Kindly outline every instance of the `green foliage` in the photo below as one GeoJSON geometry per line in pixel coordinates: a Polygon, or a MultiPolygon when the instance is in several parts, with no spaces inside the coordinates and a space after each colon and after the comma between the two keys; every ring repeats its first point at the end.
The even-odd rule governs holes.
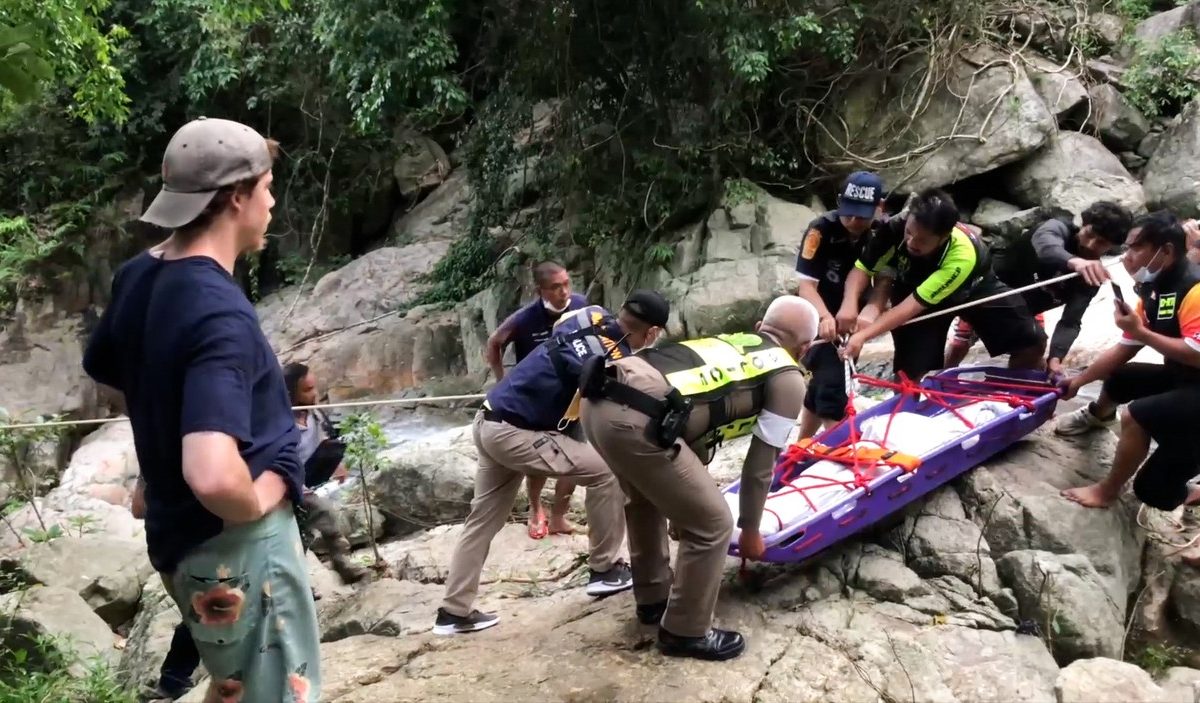
{"type": "Polygon", "coordinates": [[[41,415],[31,419],[12,418],[4,408],[0,408],[0,459],[4,460],[16,476],[18,483],[18,496],[24,499],[29,499],[36,495],[37,488],[47,477],[39,476],[33,465],[34,454],[41,445],[58,440],[63,436],[64,430],[62,426],[42,426],[12,430],[4,429],[6,425],[33,423],[48,423],[62,420],[62,415],[41,415]]]}
{"type": "MultiPolygon", "coordinates": [[[[125,92],[125,81],[118,67],[123,41],[128,38],[128,31],[122,25],[106,23],[102,17],[109,4],[109,0],[6,0],[0,7],[0,26],[21,27],[31,36],[29,42],[44,63],[44,70],[35,69],[34,80],[47,80],[52,71],[56,83],[70,95],[68,113],[91,124],[103,121],[121,122],[128,115],[129,99],[125,92]]],[[[21,67],[28,71],[30,65],[26,60],[21,67]]]]}
{"type": "Polygon", "coordinates": [[[308,285],[314,284],[328,273],[348,263],[350,259],[347,255],[335,255],[318,262],[313,260],[311,272],[309,271],[310,259],[296,252],[290,252],[279,259],[275,264],[275,268],[281,279],[282,285],[290,285],[299,284],[305,276],[305,272],[308,271],[308,285]]]}
{"type": "Polygon", "coordinates": [[[1200,52],[1196,45],[1196,34],[1189,28],[1183,28],[1149,44],[1136,43],[1134,56],[1122,80],[1126,88],[1126,96],[1132,104],[1149,117],[1176,112],[1200,92],[1200,52]]]}
{"type": "Polygon", "coordinates": [[[53,68],[41,55],[44,50],[36,35],[28,26],[16,27],[0,24],[0,87],[9,92],[16,102],[25,102],[31,99],[37,94],[40,84],[53,76],[53,68]]]}
{"type": "MultiPolygon", "coordinates": [[[[6,641],[22,641],[13,648],[0,647],[0,703],[136,703],[137,697],[118,682],[114,672],[98,659],[87,664],[84,676],[78,678],[69,670],[76,658],[69,643],[44,637],[31,638],[18,636],[14,638],[2,637],[6,641]]],[[[0,613],[0,626],[11,627],[7,614],[0,613]]]]}
{"type": "Polygon", "coordinates": [[[1171,668],[1184,665],[1190,653],[1187,649],[1177,646],[1159,643],[1152,643],[1139,648],[1130,656],[1130,661],[1157,678],[1171,668]]]}
{"type": "Polygon", "coordinates": [[[54,524],[46,528],[27,528],[25,532],[31,543],[46,543],[62,537],[67,534],[59,524],[54,524]]]}
{"type": "Polygon", "coordinates": [[[1118,0],[1115,4],[1114,11],[1119,15],[1132,22],[1138,22],[1148,17],[1153,13],[1153,9],[1151,0],[1118,0]]]}
{"type": "Polygon", "coordinates": [[[38,266],[57,251],[63,242],[61,232],[35,229],[26,217],[6,218],[0,214],[0,310],[11,306],[27,287],[35,282],[34,273],[38,266]]]}
{"type": "Polygon", "coordinates": [[[380,553],[374,536],[375,532],[367,474],[378,471],[383,468],[383,458],[380,453],[387,447],[386,437],[378,420],[369,411],[365,411],[349,415],[339,422],[337,427],[340,438],[346,445],[343,461],[348,469],[357,472],[364,502],[368,536],[372,547],[374,558],[372,565],[381,568],[386,567],[386,562],[380,553]]]}

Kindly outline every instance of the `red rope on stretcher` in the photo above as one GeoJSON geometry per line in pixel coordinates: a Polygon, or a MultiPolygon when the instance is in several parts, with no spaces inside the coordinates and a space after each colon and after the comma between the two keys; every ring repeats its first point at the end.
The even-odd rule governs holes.
{"type": "MultiPolygon", "coordinates": [[[[883,459],[872,461],[870,467],[860,466],[865,461],[858,454],[858,445],[863,441],[859,429],[854,422],[857,411],[853,404],[854,399],[852,390],[849,394],[844,418],[825,433],[833,432],[844,424],[849,424],[848,438],[845,443],[832,449],[851,447],[850,457],[836,457],[794,444],[785,449],[779,465],[779,477],[786,490],[780,490],[769,497],[776,498],[798,492],[814,512],[818,509],[806,491],[839,485],[850,491],[860,487],[868,491],[871,478],[864,469],[872,469],[880,463],[892,466],[898,466],[883,459]],[[793,475],[806,460],[826,460],[847,465],[854,477],[854,481],[844,481],[823,476],[806,476],[823,482],[801,487],[793,483],[799,476],[793,475]]],[[[1034,401],[1011,393],[959,393],[922,387],[900,372],[896,382],[856,373],[854,378],[867,384],[892,390],[899,396],[913,396],[924,395],[928,400],[950,412],[972,430],[976,427],[949,400],[966,400],[970,402],[1002,402],[1014,407],[1022,407],[1031,411],[1035,409],[1034,401]]],[[[889,414],[881,440],[873,443],[886,450],[893,421],[901,410],[902,403],[896,402],[889,414]]],[[[1047,391],[1048,387],[985,381],[981,385],[1022,390],[1047,391]]],[[[783,522],[777,511],[766,509],[777,521],[779,529],[783,529],[783,522]]],[[[963,384],[968,383],[957,379],[941,379],[963,384]]]]}

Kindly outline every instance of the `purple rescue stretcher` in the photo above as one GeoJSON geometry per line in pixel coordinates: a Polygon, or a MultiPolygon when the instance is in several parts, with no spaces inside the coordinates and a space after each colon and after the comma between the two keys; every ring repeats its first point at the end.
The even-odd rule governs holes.
{"type": "MultiPolygon", "coordinates": [[[[968,471],[1037,429],[1054,415],[1059,394],[1045,373],[994,367],[958,367],[925,377],[918,388],[994,401],[999,396],[1025,401],[1005,414],[980,425],[921,456],[921,465],[911,472],[899,467],[882,467],[865,487],[855,487],[835,504],[809,514],[763,538],[766,548],[762,561],[780,563],[804,561],[880,521],[968,471]]],[[[911,392],[901,392],[852,418],[857,429],[866,419],[907,411],[930,417],[949,410],[913,387],[911,392]]],[[[798,465],[786,450],[777,461],[771,492],[783,489],[787,475],[794,478],[819,459],[803,459],[798,465]]],[[[850,443],[850,422],[844,422],[814,438],[830,448],[850,443]]],[[[738,480],[725,489],[726,494],[737,494],[740,484],[738,480]]],[[[728,549],[731,556],[740,556],[736,538],[728,549]]],[[[976,402],[967,398],[959,404],[976,402]]]]}

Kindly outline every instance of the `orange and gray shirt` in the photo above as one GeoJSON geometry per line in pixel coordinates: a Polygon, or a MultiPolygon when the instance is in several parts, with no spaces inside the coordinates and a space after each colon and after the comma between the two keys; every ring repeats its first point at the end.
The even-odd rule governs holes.
{"type": "MultiPolygon", "coordinates": [[[[1182,339],[1194,350],[1200,352],[1200,266],[1181,258],[1174,268],[1163,272],[1154,282],[1137,286],[1138,300],[1134,308],[1150,330],[1163,336],[1182,339]]],[[[1200,370],[1165,357],[1163,366],[1187,376],[1200,378],[1200,370]]],[[[1126,345],[1143,346],[1127,334],[1123,334],[1120,343],[1126,345]]]]}

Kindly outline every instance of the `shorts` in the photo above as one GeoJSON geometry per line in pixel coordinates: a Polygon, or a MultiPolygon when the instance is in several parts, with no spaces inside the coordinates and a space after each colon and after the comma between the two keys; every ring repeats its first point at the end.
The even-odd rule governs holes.
{"type": "Polygon", "coordinates": [[[181,612],[206,668],[219,689],[230,699],[268,703],[288,703],[320,700],[319,630],[297,523],[291,509],[277,509],[254,523],[229,527],[185,556],[172,574],[161,574],[165,585],[181,612]]]}
{"type": "Polygon", "coordinates": [[[800,362],[810,371],[811,375],[804,398],[804,407],[823,420],[841,420],[844,416],[848,399],[845,388],[846,380],[844,364],[835,345],[826,342],[811,346],[800,362]]]}
{"type": "MultiPolygon", "coordinates": [[[[951,337],[951,344],[958,346],[971,347],[978,339],[971,324],[961,317],[956,318],[951,337]]],[[[1044,315],[1041,311],[1035,314],[1034,318],[1039,327],[1044,331],[1045,327],[1044,315]]]]}
{"type": "MultiPolygon", "coordinates": [[[[964,309],[960,315],[978,334],[990,355],[995,357],[1043,344],[1046,340],[1045,332],[1039,327],[1021,295],[1011,295],[980,305],[964,309]]],[[[892,331],[894,347],[893,367],[897,376],[902,372],[915,381],[930,371],[944,367],[945,341],[953,318],[949,315],[942,315],[931,319],[898,327],[892,331]]],[[[972,293],[972,299],[978,300],[1010,289],[998,280],[978,286],[972,293]]],[[[933,307],[921,314],[938,311],[938,307],[933,307]]]]}
{"type": "Polygon", "coordinates": [[[1160,364],[1128,363],[1116,371],[1104,384],[1104,390],[1115,403],[1126,403],[1129,414],[1159,445],[1139,469],[1133,484],[1135,495],[1147,505],[1164,510],[1171,510],[1183,503],[1188,494],[1187,482],[1200,472],[1200,446],[1194,441],[1195,419],[1200,413],[1200,378],[1182,376],[1176,371],[1160,364]]]}

